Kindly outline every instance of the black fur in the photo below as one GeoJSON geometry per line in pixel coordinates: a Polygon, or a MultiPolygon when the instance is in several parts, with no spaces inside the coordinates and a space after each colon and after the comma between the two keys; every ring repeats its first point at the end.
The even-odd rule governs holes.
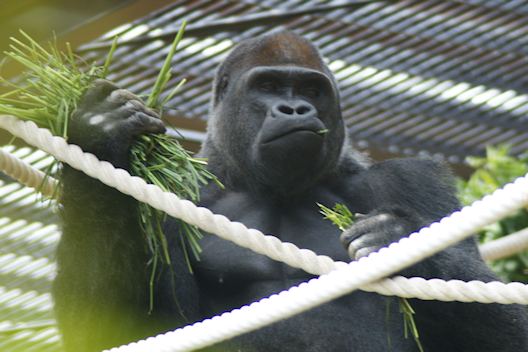
{"type": "MultiPolygon", "coordinates": [[[[363,256],[441,218],[460,207],[454,195],[453,179],[444,166],[429,160],[403,159],[371,164],[348,146],[339,105],[339,95],[333,77],[316,50],[310,43],[290,32],[280,32],[241,43],[217,70],[207,137],[200,155],[209,158],[209,169],[218,176],[226,187],[223,191],[213,184],[202,189],[202,204],[213,211],[296,245],[343,261],[363,256]],[[354,212],[363,214],[351,228],[341,235],[337,229],[320,215],[316,203],[332,206],[336,203],[344,203],[354,212]]],[[[313,276],[211,235],[206,235],[202,242],[203,253],[200,261],[194,263],[194,275],[189,274],[182,257],[176,222],[169,220],[166,226],[176,278],[174,291],[167,269],[162,273],[155,289],[155,307],[148,313],[148,273],[145,267],[148,257],[144,241],[138,227],[135,201],[66,166],[63,175],[64,232],[58,252],[59,271],[54,288],[57,315],[67,351],[95,351],[174,328],[239,307],[307,280],[313,276]]],[[[397,299],[359,291],[302,314],[211,348],[223,351],[308,351],[405,352],[418,350],[413,340],[404,338],[402,317],[398,310],[397,299]]],[[[524,308],[513,305],[448,303],[411,300],[424,349],[428,352],[467,352],[526,351],[528,346],[528,321],[524,308]]],[[[127,167],[130,142],[140,133],[163,131],[154,114],[144,108],[131,96],[106,82],[98,82],[85,98],[72,124],[70,133],[72,141],[121,167],[127,167]]],[[[496,279],[479,256],[475,241],[471,238],[405,270],[402,274],[433,278],[492,281],[496,279]]]]}

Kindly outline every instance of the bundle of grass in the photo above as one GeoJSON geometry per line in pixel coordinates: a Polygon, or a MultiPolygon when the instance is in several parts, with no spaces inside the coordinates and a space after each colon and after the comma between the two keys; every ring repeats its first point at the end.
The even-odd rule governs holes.
{"type": "Polygon", "coordinates": [[[355,220],[354,216],[351,212],[346,205],[340,204],[339,203],[335,204],[333,208],[329,208],[323,205],[324,204],[317,203],[320,209],[320,213],[324,216],[324,218],[330,221],[342,231],[346,230],[353,224],[355,220]]]}
{"type": "MultiPolygon", "coordinates": [[[[321,204],[317,203],[320,209],[320,213],[324,216],[324,218],[330,221],[342,231],[346,230],[351,226],[352,226],[355,220],[354,214],[350,211],[346,205],[337,203],[332,209],[321,204]]],[[[415,311],[410,304],[407,299],[399,297],[399,311],[402,313],[404,322],[404,337],[408,339],[409,331],[413,337],[420,352],[424,352],[419,337],[419,333],[414,318],[415,311]]],[[[390,310],[390,301],[388,301],[387,312],[390,310]]],[[[390,335],[388,335],[389,343],[390,346],[390,335]]]]}
{"type": "MultiPolygon", "coordinates": [[[[65,53],[58,51],[56,43],[50,43],[49,48],[44,48],[22,31],[23,41],[14,38],[6,55],[24,66],[26,70],[23,75],[23,85],[16,85],[2,80],[14,89],[0,96],[0,113],[13,115],[21,119],[35,122],[38,126],[47,128],[55,135],[67,138],[68,122],[84,93],[96,79],[105,78],[114,52],[117,45],[116,37],[103,66],[98,66],[94,63],[89,65],[84,71],[76,64],[82,60],[74,55],[69,44],[65,53]]],[[[194,202],[199,201],[199,187],[211,181],[219,183],[215,176],[206,170],[206,160],[194,158],[174,139],[166,135],[153,134],[142,136],[134,145],[131,152],[131,173],[167,191],[194,202]]],[[[171,260],[162,227],[166,214],[141,202],[140,207],[140,225],[146,235],[146,242],[153,257],[149,263],[151,269],[151,293],[160,264],[170,264],[171,260]]],[[[185,26],[184,22],[173,43],[146,104],[150,107],[161,111],[164,104],[173,97],[183,82],[179,84],[161,101],[160,97],[170,78],[170,65],[178,44],[182,37],[185,26]]],[[[181,238],[187,262],[189,264],[189,252],[197,258],[200,252],[199,240],[202,235],[196,227],[181,222],[181,238]]]]}

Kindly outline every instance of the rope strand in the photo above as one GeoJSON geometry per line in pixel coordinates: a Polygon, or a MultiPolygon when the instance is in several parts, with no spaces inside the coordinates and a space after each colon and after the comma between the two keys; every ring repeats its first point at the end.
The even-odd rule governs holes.
{"type": "Polygon", "coordinates": [[[20,121],[10,116],[0,116],[0,126],[18,137],[108,185],[188,223],[259,253],[314,274],[325,274],[318,278],[236,310],[165,334],[125,346],[115,348],[109,351],[186,351],[205,347],[289,317],[348,293],[361,287],[385,294],[397,292],[404,297],[411,297],[405,288],[429,285],[422,291],[413,291],[413,298],[468,301],[528,304],[528,285],[517,283],[505,284],[496,282],[486,283],[475,281],[467,283],[454,280],[450,281],[396,278],[375,283],[370,283],[381,279],[472,235],[476,231],[484,226],[495,222],[528,204],[528,175],[521,178],[468,207],[461,210],[365,258],[347,264],[333,261],[330,257],[316,255],[312,250],[300,249],[290,243],[283,243],[273,236],[267,236],[240,223],[230,221],[226,218],[162,190],[123,170],[114,168],[110,163],[98,160],[94,155],[83,152],[78,146],[68,145],[64,139],[52,136],[48,130],[38,128],[34,123],[20,121]]]}
{"type": "MultiPolygon", "coordinates": [[[[91,154],[83,152],[78,146],[68,145],[64,139],[52,136],[48,130],[37,127],[34,123],[21,121],[11,116],[0,116],[0,126],[29,143],[53,155],[64,162],[73,161],[69,164],[80,169],[87,169],[95,177],[106,183],[114,183],[119,189],[141,201],[146,201],[153,206],[179,218],[186,213],[184,221],[191,221],[202,229],[274,259],[316,275],[321,275],[346,266],[345,262],[334,262],[330,257],[318,255],[308,249],[301,249],[290,243],[283,243],[275,237],[263,234],[258,230],[246,228],[243,224],[231,222],[223,216],[212,214],[208,209],[196,207],[192,202],[181,200],[173,194],[165,194],[156,186],[147,184],[141,179],[131,176],[124,170],[115,168],[107,162],[99,161],[91,154]],[[112,182],[112,175],[116,179],[112,182]]],[[[467,283],[459,281],[426,280],[419,278],[409,278],[397,277],[370,284],[360,288],[366,291],[387,295],[430,300],[454,301],[490,303],[491,302],[528,304],[528,298],[525,293],[518,295],[520,289],[518,285],[500,283],[479,285],[477,290],[475,283],[467,283]]],[[[524,290],[528,290],[528,285],[521,284],[524,290]]],[[[33,179],[34,185],[39,183],[33,179]]]]}
{"type": "Polygon", "coordinates": [[[54,191],[57,185],[57,180],[51,177],[46,177],[46,174],[30,165],[24,161],[0,149],[0,170],[7,175],[28,187],[34,188],[48,198],[52,198],[54,195],[54,191]]]}

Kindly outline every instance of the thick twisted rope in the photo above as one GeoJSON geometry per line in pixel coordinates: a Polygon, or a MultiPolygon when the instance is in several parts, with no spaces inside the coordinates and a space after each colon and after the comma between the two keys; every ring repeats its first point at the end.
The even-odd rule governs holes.
{"type": "MultiPolygon", "coordinates": [[[[0,149],[0,170],[14,179],[28,187],[34,188],[47,197],[51,197],[55,196],[54,189],[58,186],[58,181],[51,176],[47,175],[38,169],[32,166],[21,159],[11,154],[0,149]]],[[[482,257],[482,259],[490,261],[505,258],[525,250],[528,248],[528,228],[478,246],[482,257]]]]}
{"type": "MultiPolygon", "coordinates": [[[[165,211],[170,215],[195,225],[206,231],[214,234],[294,267],[302,269],[312,274],[321,275],[348,265],[342,262],[334,262],[330,257],[318,255],[308,249],[301,249],[290,243],[283,243],[275,237],[262,234],[259,230],[247,229],[242,223],[233,223],[223,216],[211,213],[208,209],[197,207],[191,202],[179,199],[176,195],[161,191],[158,187],[146,184],[141,178],[131,176],[124,170],[114,168],[110,163],[98,160],[94,155],[83,152],[78,146],[68,145],[63,138],[52,136],[48,130],[37,127],[34,123],[21,121],[11,116],[0,116],[0,126],[16,136],[78,169],[99,180],[128,194],[141,201],[145,201],[155,208],[165,211]]],[[[361,287],[364,291],[375,292],[385,295],[394,295],[409,298],[413,297],[428,300],[434,300],[491,303],[491,302],[528,304],[528,286],[515,283],[489,283],[434,280],[426,280],[419,278],[409,278],[397,277],[392,279],[387,279],[361,287]]]]}
{"type": "MultiPolygon", "coordinates": [[[[286,263],[300,259],[301,267],[310,272],[318,269],[331,270],[333,265],[340,268],[311,281],[260,301],[214,318],[153,338],[112,350],[117,351],[147,350],[152,351],[184,351],[204,347],[289,317],[348,293],[367,283],[383,278],[441,250],[469,236],[481,227],[497,221],[528,203],[528,176],[522,177],[490,196],[420,231],[358,261],[347,264],[333,263],[330,258],[319,257],[307,250],[293,250],[292,244],[282,244],[277,239],[265,236],[257,230],[247,229],[243,224],[230,222],[225,217],[213,214],[207,209],[195,207],[191,202],[178,199],[174,194],[166,193],[136,177],[130,176],[126,171],[115,169],[109,163],[99,161],[92,155],[83,153],[79,147],[67,144],[62,138],[54,137],[46,130],[39,130],[33,123],[17,121],[14,117],[0,117],[0,124],[13,134],[50,153],[60,160],[100,180],[104,183],[185,221],[197,225],[205,231],[218,234],[237,243],[273,258],[281,254],[292,255],[284,258],[286,263]],[[312,259],[323,258],[321,263],[303,261],[304,257],[312,259]],[[301,258],[296,255],[302,253],[301,258]]],[[[515,288],[520,300],[524,301],[528,299],[527,287],[519,284],[515,288]]]]}
{"type": "Polygon", "coordinates": [[[33,167],[22,160],[0,149],[0,171],[11,177],[26,186],[31,187],[36,189],[45,196],[50,198],[53,197],[57,181],[51,177],[46,177],[45,173],[33,167]]]}
{"type": "Polygon", "coordinates": [[[441,220],[391,245],[356,262],[352,262],[330,273],[262,300],[213,318],[202,321],[171,332],[127,345],[111,349],[110,352],[153,351],[187,351],[202,348],[290,317],[349,293],[371,281],[381,279],[472,235],[472,233],[481,227],[505,217],[528,202],[528,174],[491,195],[441,220]]]}
{"type": "Polygon", "coordinates": [[[484,244],[479,247],[482,257],[486,260],[494,260],[504,258],[528,249],[528,228],[519,231],[511,234],[505,237],[494,240],[484,244]]]}
{"type": "MultiPolygon", "coordinates": [[[[21,159],[1,149],[0,150],[0,170],[9,176],[28,187],[34,188],[47,197],[51,197],[55,196],[54,191],[59,182],[51,176],[47,175],[38,169],[32,166],[21,159]]],[[[528,228],[489,242],[479,246],[479,248],[482,258],[489,261],[505,258],[525,250],[528,248],[528,228]]]]}

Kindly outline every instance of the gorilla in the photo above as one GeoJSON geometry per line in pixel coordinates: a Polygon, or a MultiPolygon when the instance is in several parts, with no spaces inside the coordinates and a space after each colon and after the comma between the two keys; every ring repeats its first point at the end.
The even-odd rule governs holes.
{"type": "MultiPolygon", "coordinates": [[[[208,158],[208,168],[223,182],[224,190],[212,183],[201,189],[201,205],[250,227],[340,261],[357,260],[458,209],[452,177],[443,165],[428,159],[409,158],[373,163],[350,147],[341,113],[339,95],[334,77],[313,45],[293,32],[278,31],[239,43],[220,65],[215,75],[207,135],[199,155],[208,158]],[[361,214],[350,228],[342,233],[320,215],[317,202],[330,207],[337,203],[345,204],[352,212],[361,214]]],[[[183,326],[247,304],[308,280],[313,276],[209,234],[204,234],[201,257],[193,262],[191,275],[183,258],[177,222],[169,218],[164,228],[171,251],[172,267],[159,272],[154,287],[149,287],[148,251],[138,223],[137,201],[65,165],[62,175],[63,189],[62,203],[63,233],[57,253],[58,271],[53,290],[56,314],[66,351],[98,351],[183,326]],[[154,308],[149,311],[150,290],[154,294],[154,308]]],[[[208,348],[213,351],[306,351],[403,352],[418,351],[417,343],[405,335],[397,298],[358,291],[299,315],[208,348]]],[[[425,352],[486,351],[528,351],[528,317],[523,307],[512,305],[410,300],[425,352]]],[[[118,167],[129,169],[129,148],[137,137],[146,133],[163,133],[165,129],[155,112],[145,107],[138,98],[106,81],[98,81],[84,96],[69,127],[70,141],[118,167]]],[[[481,259],[474,238],[458,244],[399,273],[403,275],[430,278],[492,281],[497,279],[481,259]]]]}

